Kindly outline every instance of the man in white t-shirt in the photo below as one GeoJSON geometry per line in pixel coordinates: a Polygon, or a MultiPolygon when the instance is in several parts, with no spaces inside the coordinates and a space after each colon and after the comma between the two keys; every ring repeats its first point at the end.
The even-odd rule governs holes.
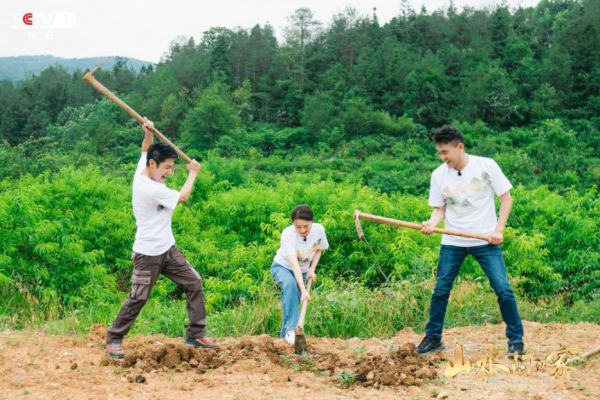
{"type": "Polygon", "coordinates": [[[443,235],[438,265],[436,284],[432,297],[428,323],[425,330],[425,337],[417,348],[417,352],[421,354],[442,350],[444,346],[441,339],[448,299],[453,283],[466,256],[473,255],[485,272],[497,297],[503,319],[506,324],[506,335],[508,339],[508,356],[524,354],[523,329],[514,295],[508,281],[502,253],[499,245],[503,240],[503,232],[509,216],[512,204],[510,190],[512,186],[493,159],[471,155],[465,152],[464,137],[458,129],[450,126],[443,126],[433,135],[439,157],[445,162],[432,173],[429,198],[429,204],[433,209],[430,219],[422,224],[422,232],[429,235],[443,219],[447,229],[486,235],[489,237],[488,242],[480,240],[447,235],[443,235]],[[494,195],[499,196],[501,203],[498,220],[496,217],[494,195]]]}
{"type": "Polygon", "coordinates": [[[164,183],[165,179],[173,174],[177,154],[173,148],[167,144],[159,142],[153,144],[152,122],[146,120],[144,127],[145,136],[141,149],[142,153],[134,175],[132,189],[132,203],[137,229],[133,248],[132,259],[134,267],[131,280],[132,284],[131,291],[107,334],[106,351],[111,358],[123,359],[122,338],[127,334],[147,300],[150,293],[160,274],[164,275],[185,289],[189,321],[185,342],[189,346],[213,349],[218,347],[206,338],[205,309],[202,278],[176,246],[171,227],[172,215],[177,204],[186,202],[190,197],[196,177],[201,169],[200,164],[194,160],[187,164],[188,177],[180,191],[169,189],[164,183]]]}

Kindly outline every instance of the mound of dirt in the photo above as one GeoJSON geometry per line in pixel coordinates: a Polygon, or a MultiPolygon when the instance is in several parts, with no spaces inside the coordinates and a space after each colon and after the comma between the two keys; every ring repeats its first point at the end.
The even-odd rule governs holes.
{"type": "Polygon", "coordinates": [[[269,336],[263,335],[261,336],[241,338],[237,343],[223,346],[217,350],[211,350],[186,346],[181,344],[154,342],[147,342],[139,344],[133,343],[124,360],[115,360],[105,357],[102,362],[103,365],[116,365],[127,368],[136,368],[145,372],[175,369],[177,371],[183,371],[194,369],[199,373],[203,373],[213,369],[231,366],[242,361],[253,360],[259,363],[268,363],[299,370],[329,371],[333,372],[339,363],[339,357],[332,353],[313,351],[304,356],[300,356],[293,353],[293,348],[281,340],[275,339],[269,336]]]}
{"type": "Polygon", "coordinates": [[[423,384],[425,380],[432,379],[437,376],[434,359],[430,358],[425,358],[415,353],[415,345],[412,343],[407,343],[395,351],[384,355],[368,355],[363,359],[357,362],[355,370],[357,381],[364,386],[372,386],[376,387],[385,386],[390,386],[394,387],[403,386],[419,386],[423,384]]]}
{"type": "Polygon", "coordinates": [[[230,367],[238,363],[252,361],[257,365],[267,365],[271,364],[289,369],[294,372],[308,371],[322,375],[329,375],[337,383],[341,383],[335,377],[336,373],[345,372],[355,378],[350,382],[373,387],[388,386],[417,386],[422,384],[424,380],[434,378],[436,373],[433,367],[433,362],[423,358],[414,353],[415,344],[407,344],[392,352],[385,355],[373,355],[369,353],[364,358],[353,363],[341,359],[337,354],[310,346],[307,353],[303,355],[293,354],[293,348],[280,339],[263,335],[243,338],[235,343],[223,345],[219,350],[197,349],[182,344],[154,342],[133,343],[124,360],[115,360],[105,357],[101,364],[105,366],[110,365],[135,369],[141,372],[165,372],[172,370],[179,372],[194,370],[200,374],[223,367],[230,367]]]}
{"type": "Polygon", "coordinates": [[[87,338],[89,347],[98,348],[103,348],[106,342],[107,328],[104,324],[95,323],[91,328],[87,338]]]}

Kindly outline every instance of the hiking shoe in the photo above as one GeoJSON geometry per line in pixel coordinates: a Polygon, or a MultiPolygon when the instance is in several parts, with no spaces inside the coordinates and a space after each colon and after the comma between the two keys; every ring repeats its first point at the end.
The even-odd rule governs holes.
{"type": "Polygon", "coordinates": [[[289,344],[295,344],[295,331],[292,329],[291,329],[287,331],[284,338],[289,344]]]}
{"type": "Polygon", "coordinates": [[[516,343],[512,344],[509,344],[508,347],[507,355],[510,359],[516,355],[521,356],[525,354],[524,348],[524,344],[522,343],[516,343]]]}
{"type": "Polygon", "coordinates": [[[417,346],[416,351],[419,354],[423,355],[431,352],[435,352],[439,351],[444,350],[445,347],[441,339],[435,339],[428,336],[425,336],[421,343],[417,346]]]}
{"type": "Polygon", "coordinates": [[[105,350],[109,357],[110,357],[114,359],[122,359],[126,356],[120,343],[108,343],[106,346],[105,350]]]}
{"type": "Polygon", "coordinates": [[[214,349],[218,349],[220,347],[215,343],[211,342],[210,340],[205,337],[199,337],[197,338],[186,338],[185,343],[186,345],[195,347],[196,348],[214,349]]]}

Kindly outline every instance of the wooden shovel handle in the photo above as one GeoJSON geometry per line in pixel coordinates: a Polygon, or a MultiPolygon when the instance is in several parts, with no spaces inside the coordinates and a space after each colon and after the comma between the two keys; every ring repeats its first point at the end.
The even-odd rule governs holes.
{"type": "MultiPolygon", "coordinates": [[[[303,329],[303,327],[305,320],[308,301],[309,300],[305,300],[302,302],[302,306],[300,315],[297,326],[303,329]]],[[[311,285],[313,281],[309,280],[306,286],[306,290],[310,295],[310,291],[311,285]]]]}
{"type": "MultiPolygon", "coordinates": [[[[413,223],[384,217],[370,214],[364,213],[356,209],[355,214],[359,219],[391,225],[403,227],[416,230],[422,230],[422,224],[413,223]]],[[[477,239],[489,242],[489,236],[465,232],[444,229],[438,228],[434,228],[433,232],[437,233],[470,238],[477,239]]]]}
{"type": "Polygon", "coordinates": [[[567,363],[571,363],[575,361],[583,361],[590,357],[600,353],[600,345],[596,347],[591,349],[579,355],[568,360],[567,363]]]}
{"type": "MultiPolygon", "coordinates": [[[[144,118],[132,108],[99,82],[95,78],[91,71],[85,74],[83,78],[88,84],[98,91],[103,94],[116,104],[142,125],[145,123],[144,118]]],[[[155,127],[151,127],[151,129],[156,136],[162,141],[173,147],[177,154],[189,164],[192,160],[188,156],[155,127]]]]}

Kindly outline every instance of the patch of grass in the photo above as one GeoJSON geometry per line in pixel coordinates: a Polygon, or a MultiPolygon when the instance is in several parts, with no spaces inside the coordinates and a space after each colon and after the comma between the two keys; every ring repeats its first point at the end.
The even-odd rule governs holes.
{"type": "MultiPolygon", "coordinates": [[[[369,289],[358,283],[341,283],[328,287],[317,287],[310,302],[305,327],[307,334],[314,337],[367,338],[373,337],[388,338],[407,326],[421,333],[428,319],[428,308],[434,280],[429,279],[418,283],[405,281],[397,282],[375,289],[369,289]]],[[[280,298],[269,285],[263,285],[254,298],[218,312],[207,313],[207,326],[209,335],[215,337],[234,337],[263,334],[277,335],[281,325],[280,298]]],[[[31,317],[14,324],[12,319],[6,316],[0,319],[4,328],[37,328],[49,334],[87,334],[91,326],[97,323],[110,325],[121,306],[120,302],[99,304],[95,306],[69,312],[48,308],[49,312],[40,317],[31,317]]],[[[495,295],[488,285],[473,281],[459,280],[451,294],[445,326],[450,327],[502,322],[495,295]]],[[[184,335],[188,317],[185,299],[170,299],[153,293],[131,330],[130,335],[164,334],[171,337],[180,337],[184,335]]],[[[600,299],[585,303],[580,301],[569,305],[559,297],[536,303],[527,300],[517,294],[517,301],[522,318],[529,321],[573,323],[584,321],[600,324],[600,299]]],[[[39,303],[31,302],[24,314],[33,316],[39,303]]],[[[360,345],[350,350],[354,358],[362,356],[363,350],[360,345]]]]}
{"type": "Polygon", "coordinates": [[[352,386],[357,379],[357,375],[353,372],[351,371],[341,370],[343,371],[339,371],[336,375],[337,384],[342,387],[348,387],[352,386]]]}

